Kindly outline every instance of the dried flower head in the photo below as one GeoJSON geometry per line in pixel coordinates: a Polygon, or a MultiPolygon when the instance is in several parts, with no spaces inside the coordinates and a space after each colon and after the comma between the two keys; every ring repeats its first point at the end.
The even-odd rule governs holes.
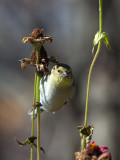
{"type": "Polygon", "coordinates": [[[34,29],[30,36],[31,37],[35,39],[40,39],[38,38],[43,37],[43,33],[44,29],[42,29],[36,28],[38,29],[34,29]]]}
{"type": "Polygon", "coordinates": [[[77,160],[97,160],[97,156],[93,155],[92,156],[88,155],[87,151],[86,150],[82,152],[77,152],[75,153],[76,159],[77,160]]]}
{"type": "Polygon", "coordinates": [[[43,43],[48,42],[52,42],[52,40],[51,36],[47,35],[48,36],[43,36],[43,32],[42,34],[43,30],[44,29],[34,29],[31,35],[29,36],[31,37],[24,37],[22,41],[24,43],[29,42],[35,47],[40,47],[43,43]]]}
{"type": "Polygon", "coordinates": [[[102,153],[99,146],[93,141],[87,146],[87,148],[86,149],[88,154],[91,156],[92,155],[96,155],[97,157],[102,153]]]}
{"type": "Polygon", "coordinates": [[[104,146],[99,147],[94,141],[90,143],[86,148],[87,149],[82,152],[76,152],[75,155],[76,160],[112,160],[112,157],[109,151],[108,147],[104,146]]]}
{"type": "Polygon", "coordinates": [[[35,47],[31,53],[30,56],[29,60],[28,58],[25,58],[19,61],[21,61],[21,68],[24,69],[27,65],[36,66],[37,71],[41,73],[43,75],[49,72],[48,68],[49,62],[59,63],[58,62],[56,58],[57,57],[51,56],[53,57],[48,57],[47,53],[42,44],[45,42],[52,42],[52,40],[51,36],[47,35],[49,36],[43,36],[43,29],[34,29],[30,36],[31,37],[24,37],[22,41],[23,41],[23,43],[29,42],[35,47]],[[38,53],[37,52],[37,48],[40,48],[40,53],[38,53]],[[37,55],[39,58],[37,62],[37,59],[37,55]],[[37,54],[38,54],[40,55],[38,56],[37,54]]]}
{"type": "Polygon", "coordinates": [[[99,160],[112,160],[112,157],[110,152],[108,148],[109,147],[103,146],[101,146],[100,149],[102,153],[98,159],[99,160]]]}

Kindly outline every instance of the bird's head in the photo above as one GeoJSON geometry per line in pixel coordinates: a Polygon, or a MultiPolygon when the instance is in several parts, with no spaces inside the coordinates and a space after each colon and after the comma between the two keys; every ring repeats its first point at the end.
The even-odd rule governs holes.
{"type": "Polygon", "coordinates": [[[51,72],[52,82],[52,83],[57,86],[60,87],[67,87],[72,85],[73,81],[72,71],[71,67],[65,64],[60,63],[56,65],[52,68],[51,72]]]}

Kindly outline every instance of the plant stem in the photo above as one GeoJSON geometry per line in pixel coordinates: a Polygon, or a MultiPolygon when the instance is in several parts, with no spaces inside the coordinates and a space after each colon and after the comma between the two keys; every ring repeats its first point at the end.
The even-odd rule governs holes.
{"type": "MultiPolygon", "coordinates": [[[[98,44],[97,50],[94,57],[90,67],[88,76],[87,91],[86,101],[85,116],[84,127],[87,127],[87,122],[88,108],[89,95],[90,85],[91,75],[93,68],[94,65],[100,51],[101,43],[101,39],[98,44]]],[[[101,34],[102,30],[102,0],[99,0],[99,31],[101,34]]],[[[84,135],[82,139],[82,151],[84,151],[86,144],[86,136],[84,135]]]]}
{"type": "MultiPolygon", "coordinates": [[[[37,107],[37,160],[40,160],[40,107],[37,107]]],[[[36,71],[36,76],[37,74],[36,81],[36,102],[40,103],[40,88],[39,90],[40,82],[40,78],[41,78],[39,73],[40,72],[36,71]]],[[[37,59],[37,64],[39,64],[39,60],[40,48],[42,47],[36,47],[37,59]]]]}
{"type": "MultiPolygon", "coordinates": [[[[40,160],[40,107],[37,107],[37,159],[40,160]]],[[[37,82],[36,86],[37,90],[36,88],[37,92],[36,101],[39,102],[40,102],[40,91],[39,87],[40,81],[40,76],[38,72],[37,74],[37,82]]]]}
{"type": "MultiPolygon", "coordinates": [[[[101,40],[98,45],[98,47],[95,55],[90,67],[88,77],[87,91],[86,102],[85,114],[85,118],[84,127],[87,127],[87,122],[88,108],[89,95],[90,85],[91,75],[93,68],[94,65],[100,51],[101,44],[101,40]]],[[[85,138],[86,140],[86,136],[83,136],[82,143],[82,151],[83,151],[86,145],[85,138]]]]}
{"type": "Polygon", "coordinates": [[[40,107],[38,107],[37,110],[37,160],[40,160],[40,107]]]}
{"type": "MultiPolygon", "coordinates": [[[[37,77],[35,72],[34,88],[34,92],[33,103],[33,112],[32,125],[32,129],[31,136],[34,136],[34,115],[35,109],[36,95],[36,77],[37,77]]],[[[31,160],[33,160],[33,145],[31,145],[31,160]]]]}
{"type": "Polygon", "coordinates": [[[90,85],[91,75],[93,68],[94,65],[100,51],[101,41],[100,41],[98,45],[98,47],[92,62],[89,70],[88,79],[87,90],[86,103],[85,117],[85,121],[84,126],[87,127],[87,119],[88,107],[89,95],[90,85]]]}
{"type": "Polygon", "coordinates": [[[102,0],[99,0],[99,32],[102,33],[102,0]]]}

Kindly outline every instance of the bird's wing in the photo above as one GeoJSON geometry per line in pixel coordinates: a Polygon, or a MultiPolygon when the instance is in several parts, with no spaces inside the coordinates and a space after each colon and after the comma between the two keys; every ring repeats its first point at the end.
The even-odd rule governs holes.
{"type": "MultiPolygon", "coordinates": [[[[32,108],[28,111],[28,115],[32,116],[31,117],[32,120],[33,118],[33,108],[32,108]]],[[[35,108],[34,115],[34,119],[38,118],[37,117],[37,108],[35,108]]],[[[40,113],[44,111],[44,110],[41,105],[40,109],[40,113]]]]}

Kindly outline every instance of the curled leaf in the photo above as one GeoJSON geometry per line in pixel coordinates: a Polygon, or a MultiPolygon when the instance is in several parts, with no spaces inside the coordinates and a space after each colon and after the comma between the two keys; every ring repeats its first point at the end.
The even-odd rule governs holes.
{"type": "Polygon", "coordinates": [[[80,134],[81,139],[84,135],[86,138],[86,144],[89,144],[92,138],[94,127],[93,125],[91,126],[86,127],[82,126],[78,126],[77,128],[80,133],[80,134]]]}
{"type": "Polygon", "coordinates": [[[29,138],[28,137],[24,142],[20,142],[17,138],[16,140],[17,142],[20,146],[25,146],[31,143],[30,142],[29,138]]]}
{"type": "Polygon", "coordinates": [[[45,155],[45,150],[41,147],[40,146],[40,150],[42,150],[45,155]]]}
{"type": "Polygon", "coordinates": [[[110,45],[108,40],[108,36],[107,33],[103,32],[105,33],[105,36],[103,40],[107,48],[110,50],[112,49],[110,45]]]}
{"type": "Polygon", "coordinates": [[[24,70],[27,65],[30,65],[30,59],[26,58],[19,60],[21,63],[21,69],[24,70]]]}
{"type": "Polygon", "coordinates": [[[108,34],[105,32],[100,33],[99,30],[95,35],[93,42],[93,46],[92,53],[94,52],[94,49],[99,42],[100,40],[104,40],[103,41],[108,49],[112,49],[111,48],[109,44],[108,38],[108,34]]]}
{"type": "MultiPolygon", "coordinates": [[[[33,142],[38,138],[34,136],[31,137],[29,137],[23,142],[21,142],[16,138],[17,143],[21,146],[25,146],[30,144],[34,146],[36,149],[37,147],[37,145],[33,142]]],[[[40,150],[42,150],[45,155],[45,152],[43,148],[41,147],[40,146],[40,150]]]]}

